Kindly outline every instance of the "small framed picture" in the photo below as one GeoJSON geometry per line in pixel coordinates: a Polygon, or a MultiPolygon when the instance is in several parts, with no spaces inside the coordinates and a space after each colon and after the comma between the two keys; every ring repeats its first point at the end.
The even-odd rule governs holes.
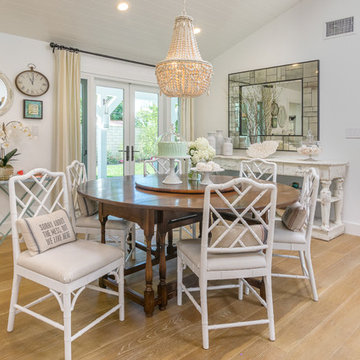
{"type": "Polygon", "coordinates": [[[24,103],[24,110],[23,117],[26,119],[42,119],[43,117],[43,102],[38,100],[26,100],[25,98],[24,103]]]}

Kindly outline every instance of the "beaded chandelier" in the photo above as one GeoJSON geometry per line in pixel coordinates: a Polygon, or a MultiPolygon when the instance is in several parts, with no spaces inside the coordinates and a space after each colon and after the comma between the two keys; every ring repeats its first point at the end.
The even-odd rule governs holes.
{"type": "Polygon", "coordinates": [[[184,0],[184,9],[182,15],[175,18],[175,23],[171,43],[166,59],[158,63],[155,71],[157,79],[161,92],[170,97],[197,97],[208,91],[210,85],[210,81],[213,71],[213,67],[209,62],[202,60],[195,36],[191,17],[186,14],[184,0]]]}

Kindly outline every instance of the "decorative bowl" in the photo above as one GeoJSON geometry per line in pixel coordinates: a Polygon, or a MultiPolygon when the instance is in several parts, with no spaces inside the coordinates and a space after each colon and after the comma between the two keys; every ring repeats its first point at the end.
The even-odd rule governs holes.
{"type": "Polygon", "coordinates": [[[316,144],[312,145],[307,145],[303,144],[301,147],[297,148],[297,152],[303,155],[307,156],[306,160],[314,160],[313,157],[313,156],[317,156],[321,152],[321,148],[317,145],[316,144]]]}
{"type": "Polygon", "coordinates": [[[255,143],[250,145],[246,152],[249,157],[256,158],[265,158],[276,152],[276,151],[278,147],[278,142],[276,141],[265,141],[261,143],[255,143]]]}

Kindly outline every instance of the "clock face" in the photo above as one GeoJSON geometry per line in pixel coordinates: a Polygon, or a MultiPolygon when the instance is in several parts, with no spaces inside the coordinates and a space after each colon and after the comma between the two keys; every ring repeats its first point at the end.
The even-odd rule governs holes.
{"type": "Polygon", "coordinates": [[[40,96],[44,94],[48,91],[49,87],[49,82],[45,75],[44,75],[39,72],[32,70],[28,70],[18,74],[15,80],[15,83],[19,91],[26,95],[35,97],[40,96]]]}

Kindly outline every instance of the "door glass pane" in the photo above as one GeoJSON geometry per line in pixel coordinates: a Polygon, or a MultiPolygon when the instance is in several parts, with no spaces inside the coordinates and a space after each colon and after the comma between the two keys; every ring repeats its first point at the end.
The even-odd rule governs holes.
{"type": "Polygon", "coordinates": [[[81,79],[80,86],[80,122],[81,124],[80,129],[81,151],[81,160],[85,165],[87,168],[87,156],[88,152],[87,141],[87,128],[88,120],[87,111],[88,105],[87,100],[88,102],[87,95],[87,80],[85,79],[81,79]]]}
{"type": "Polygon", "coordinates": [[[97,149],[96,168],[96,172],[97,178],[120,176],[124,175],[124,145],[124,123],[123,119],[124,103],[124,90],[120,88],[97,86],[96,89],[96,145],[97,149]]]}
{"type": "Polygon", "coordinates": [[[139,175],[143,174],[143,161],[156,155],[157,151],[156,143],[158,136],[158,94],[149,92],[135,91],[135,145],[134,149],[135,151],[134,155],[135,163],[135,174],[139,175]]]}

